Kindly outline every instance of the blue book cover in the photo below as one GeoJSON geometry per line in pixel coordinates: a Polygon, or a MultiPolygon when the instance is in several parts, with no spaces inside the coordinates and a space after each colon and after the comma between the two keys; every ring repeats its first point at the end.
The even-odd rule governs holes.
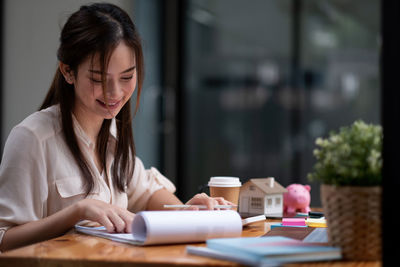
{"type": "Polygon", "coordinates": [[[341,252],[339,248],[328,246],[324,246],[317,243],[309,243],[298,240],[280,236],[271,236],[267,237],[232,238],[225,238],[211,239],[207,240],[207,248],[214,251],[218,251],[221,255],[225,254],[228,258],[233,255],[237,258],[240,258],[247,261],[253,265],[256,263],[261,263],[276,262],[280,263],[291,262],[318,261],[336,260],[341,258],[341,252]]]}

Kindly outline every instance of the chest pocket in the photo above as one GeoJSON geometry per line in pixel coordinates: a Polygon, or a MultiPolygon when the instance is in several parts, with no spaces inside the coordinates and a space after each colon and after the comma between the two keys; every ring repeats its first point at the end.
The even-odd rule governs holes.
{"type": "Polygon", "coordinates": [[[59,193],[62,198],[68,198],[79,195],[83,195],[85,194],[85,190],[83,186],[83,182],[80,176],[72,176],[70,177],[66,177],[61,179],[57,179],[56,181],[56,185],[58,193],[59,193]]]}

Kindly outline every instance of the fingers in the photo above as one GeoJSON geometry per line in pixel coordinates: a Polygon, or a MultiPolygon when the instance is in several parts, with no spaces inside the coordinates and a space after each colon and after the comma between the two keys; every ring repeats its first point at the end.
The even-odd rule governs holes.
{"type": "MultiPolygon", "coordinates": [[[[236,207],[236,204],[227,200],[226,200],[222,197],[214,197],[214,199],[219,203],[216,205],[230,205],[236,207]]],[[[223,208],[226,209],[230,209],[228,208],[223,208]]]]}
{"type": "Polygon", "coordinates": [[[196,194],[193,198],[189,200],[186,204],[193,205],[204,205],[210,210],[214,209],[214,205],[215,206],[217,202],[215,201],[206,194],[204,193],[200,193],[202,194],[196,194]]]}
{"type": "Polygon", "coordinates": [[[86,199],[81,201],[79,208],[83,210],[81,213],[83,214],[81,219],[86,220],[97,222],[104,226],[108,232],[131,232],[131,226],[134,216],[134,214],[125,209],[109,204],[99,200],[90,199],[86,199]]]}
{"type": "Polygon", "coordinates": [[[231,202],[226,200],[222,197],[210,197],[206,194],[205,193],[201,193],[196,195],[185,204],[194,205],[204,205],[206,206],[208,210],[214,210],[214,209],[218,210],[221,208],[215,208],[215,206],[220,205],[229,205],[236,206],[235,204],[231,202]]]}
{"type": "Polygon", "coordinates": [[[199,207],[195,206],[189,206],[191,207],[186,207],[182,209],[185,210],[197,210],[195,211],[199,210],[199,207]]]}
{"type": "Polygon", "coordinates": [[[205,205],[206,205],[208,210],[212,210],[216,209],[219,210],[219,208],[215,208],[216,205],[218,205],[218,201],[214,198],[209,197],[207,194],[203,193],[201,195],[204,202],[205,200],[205,205]]]}
{"type": "Polygon", "coordinates": [[[129,233],[131,232],[131,227],[134,216],[134,214],[128,211],[118,207],[113,207],[113,208],[107,215],[109,219],[112,223],[114,227],[114,231],[120,233],[124,232],[129,233]]]}
{"type": "Polygon", "coordinates": [[[106,228],[107,232],[114,232],[115,229],[113,224],[107,216],[101,216],[98,221],[98,222],[106,228]]]}
{"type": "Polygon", "coordinates": [[[112,222],[114,229],[114,231],[120,233],[125,231],[126,225],[124,220],[114,211],[110,211],[107,215],[109,220],[112,222]]]}
{"type": "Polygon", "coordinates": [[[135,214],[132,213],[126,210],[123,210],[122,214],[120,215],[122,219],[123,219],[125,223],[125,227],[123,232],[130,233],[132,231],[132,227],[131,227],[135,214]]]}

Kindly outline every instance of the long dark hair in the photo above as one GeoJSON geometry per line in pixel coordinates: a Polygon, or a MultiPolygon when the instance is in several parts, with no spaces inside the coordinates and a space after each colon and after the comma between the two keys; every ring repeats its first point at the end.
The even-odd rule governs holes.
{"type": "MultiPolygon", "coordinates": [[[[143,56],[140,38],[135,27],[128,14],[120,8],[112,4],[104,3],[83,6],[69,17],[61,32],[59,49],[57,55],[59,61],[69,66],[70,70],[76,75],[79,65],[88,58],[93,61],[94,56],[98,55],[102,77],[103,92],[105,96],[106,86],[105,75],[110,57],[116,46],[122,41],[134,51],[136,64],[137,86],[136,113],[139,103],[139,99],[143,81],[143,56]]],[[[58,67],[51,85],[40,110],[59,103],[61,113],[62,129],[66,142],[76,161],[85,180],[86,196],[94,189],[94,175],[87,161],[79,147],[73,126],[72,113],[75,97],[74,86],[66,82],[58,67]]],[[[114,151],[114,161],[112,169],[113,181],[119,191],[124,192],[125,186],[131,179],[135,164],[135,149],[132,130],[130,100],[123,107],[116,117],[117,127],[117,139],[114,151]]],[[[111,120],[105,119],[102,125],[97,139],[96,148],[102,165],[107,176],[106,161],[106,154],[110,131],[111,120]]]]}

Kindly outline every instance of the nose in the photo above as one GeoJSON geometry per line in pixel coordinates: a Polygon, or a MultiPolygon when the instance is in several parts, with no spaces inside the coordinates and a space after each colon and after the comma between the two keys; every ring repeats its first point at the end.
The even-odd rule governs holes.
{"type": "Polygon", "coordinates": [[[117,95],[120,89],[120,86],[118,82],[114,79],[108,79],[107,81],[106,96],[110,98],[117,95]]]}

